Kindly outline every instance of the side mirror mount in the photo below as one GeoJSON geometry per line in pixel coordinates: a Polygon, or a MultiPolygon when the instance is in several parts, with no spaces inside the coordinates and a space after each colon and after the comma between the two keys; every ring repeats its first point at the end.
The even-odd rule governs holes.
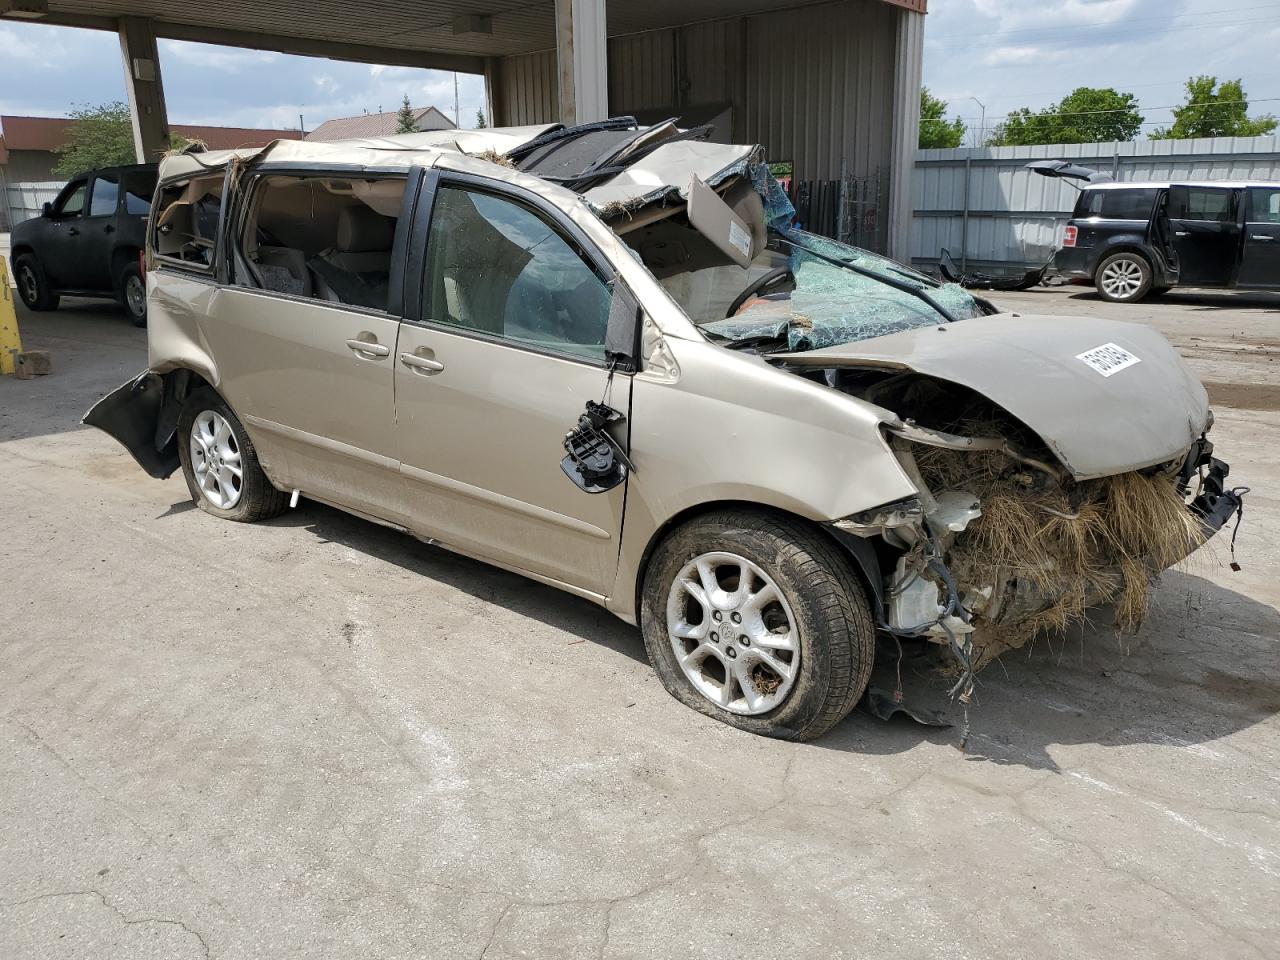
{"type": "Polygon", "coordinates": [[[611,286],[611,300],[605,339],[606,358],[620,370],[629,371],[636,369],[638,355],[639,320],[640,310],[638,301],[621,277],[616,277],[611,286]]]}
{"type": "Polygon", "coordinates": [[[52,218],[53,212],[53,207],[51,202],[46,201],[42,204],[41,215],[44,218],[52,218]]]}

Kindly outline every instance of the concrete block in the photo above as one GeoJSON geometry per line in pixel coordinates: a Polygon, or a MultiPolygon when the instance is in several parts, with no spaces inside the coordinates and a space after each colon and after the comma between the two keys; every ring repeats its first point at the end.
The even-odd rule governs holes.
{"type": "Polygon", "coordinates": [[[15,368],[14,372],[16,379],[32,379],[37,376],[47,375],[52,372],[50,352],[42,350],[32,350],[14,353],[15,368]]]}

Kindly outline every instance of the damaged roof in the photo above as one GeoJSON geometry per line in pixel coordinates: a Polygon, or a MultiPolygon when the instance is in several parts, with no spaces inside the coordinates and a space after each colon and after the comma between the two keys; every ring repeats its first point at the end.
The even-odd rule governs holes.
{"type": "Polygon", "coordinates": [[[337,164],[375,169],[406,168],[424,163],[424,154],[454,153],[496,162],[577,192],[598,214],[635,209],[663,200],[686,196],[692,175],[713,187],[729,178],[745,173],[751,160],[760,154],[759,146],[718,144],[705,141],[708,129],[682,130],[671,121],[646,127],[639,126],[633,118],[627,117],[569,128],[554,124],[473,130],[447,130],[336,141],[278,140],[254,150],[176,153],[161,162],[162,179],[223,167],[234,157],[287,165],[337,164]]]}

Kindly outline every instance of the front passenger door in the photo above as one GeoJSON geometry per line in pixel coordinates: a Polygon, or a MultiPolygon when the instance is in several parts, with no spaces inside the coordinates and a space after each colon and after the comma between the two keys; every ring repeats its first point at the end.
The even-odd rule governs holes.
{"type": "Polygon", "coordinates": [[[562,473],[563,441],[590,401],[606,400],[626,416],[629,409],[630,377],[619,372],[610,378],[604,347],[611,295],[608,266],[568,221],[533,197],[488,181],[445,175],[431,205],[419,203],[419,216],[430,223],[418,315],[401,326],[395,366],[398,453],[408,485],[408,507],[414,529],[458,549],[602,597],[614,583],[626,482],[598,495],[584,492],[562,473]]]}

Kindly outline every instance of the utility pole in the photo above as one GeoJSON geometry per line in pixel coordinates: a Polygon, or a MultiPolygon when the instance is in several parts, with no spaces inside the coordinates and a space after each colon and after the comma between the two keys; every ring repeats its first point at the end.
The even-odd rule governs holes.
{"type": "Polygon", "coordinates": [[[304,121],[302,112],[299,115],[299,132],[301,136],[305,139],[305,128],[304,121]]]}
{"type": "Polygon", "coordinates": [[[981,107],[979,134],[975,141],[975,146],[983,146],[985,143],[985,104],[976,97],[969,97],[981,107]]]}
{"type": "Polygon", "coordinates": [[[460,128],[459,96],[458,75],[456,71],[453,73],[455,93],[455,128],[460,128]]]}

